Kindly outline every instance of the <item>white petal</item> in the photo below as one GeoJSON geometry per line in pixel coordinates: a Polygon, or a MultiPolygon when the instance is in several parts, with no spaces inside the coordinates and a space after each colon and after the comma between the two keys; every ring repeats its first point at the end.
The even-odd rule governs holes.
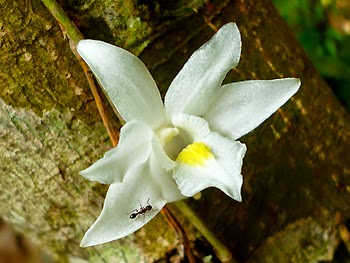
{"type": "Polygon", "coordinates": [[[119,184],[113,184],[110,186],[106,196],[103,209],[100,215],[93,225],[87,231],[80,245],[82,247],[92,246],[112,241],[128,235],[139,229],[153,218],[162,208],[166,204],[167,200],[163,198],[161,190],[157,184],[155,184],[150,173],[150,168],[148,162],[135,169],[134,171],[127,174],[123,182],[119,184]],[[130,214],[136,209],[140,209],[140,203],[143,208],[149,204],[152,206],[152,210],[133,219],[130,218],[130,214]]]}
{"type": "Polygon", "coordinates": [[[286,79],[264,80],[257,80],[237,82],[225,85],[221,88],[215,100],[203,118],[207,120],[211,130],[218,131],[223,135],[235,140],[251,131],[264,121],[291,98],[296,93],[300,86],[300,80],[293,78],[284,78],[286,79]]]}
{"type": "Polygon", "coordinates": [[[119,143],[117,147],[112,149],[105,154],[104,157],[96,162],[88,168],[80,172],[80,175],[92,181],[97,181],[101,183],[110,184],[122,181],[126,173],[138,165],[144,163],[148,159],[151,149],[151,140],[153,133],[151,129],[145,124],[141,122],[133,121],[125,124],[121,129],[119,143]]]}
{"type": "Polygon", "coordinates": [[[158,162],[160,167],[168,171],[172,169],[176,166],[176,163],[168,157],[168,156],[165,152],[161,143],[158,138],[155,137],[157,136],[153,136],[152,143],[152,148],[154,159],[155,157],[158,162]]]}
{"type": "Polygon", "coordinates": [[[164,107],[159,92],[153,79],[148,70],[141,60],[129,52],[123,49],[106,43],[101,41],[87,40],[83,40],[78,43],[77,50],[81,56],[89,66],[103,87],[112,102],[120,114],[126,122],[134,120],[141,120],[153,126],[157,126],[164,120],[164,107]]]}
{"type": "Polygon", "coordinates": [[[165,98],[165,106],[170,113],[184,113],[192,115],[200,116],[205,113],[215,94],[229,70],[237,65],[239,61],[241,49],[241,44],[240,33],[235,23],[228,23],[222,27],[209,41],[196,51],[193,54],[173,81],[170,86],[165,98]]]}
{"type": "MultiPolygon", "coordinates": [[[[172,170],[165,170],[164,167],[165,165],[167,169],[172,168],[177,164],[167,157],[167,160],[164,159],[166,155],[163,150],[164,154],[160,154],[159,148],[151,153],[150,160],[150,173],[152,177],[152,182],[156,185],[161,189],[163,198],[167,200],[167,202],[171,202],[180,200],[185,198],[180,192],[180,191],[172,176],[172,170]],[[163,164],[166,163],[167,165],[163,164]]],[[[159,147],[154,145],[154,149],[155,148],[159,147]]]]}
{"type": "Polygon", "coordinates": [[[173,176],[181,192],[185,196],[192,196],[206,188],[210,187],[214,187],[218,188],[232,198],[238,201],[241,201],[241,196],[240,192],[243,181],[241,174],[241,167],[246,149],[245,145],[221,136],[217,133],[212,133],[201,141],[211,148],[214,158],[209,158],[204,165],[200,165],[194,166],[179,162],[179,164],[174,170],[173,176]]]}

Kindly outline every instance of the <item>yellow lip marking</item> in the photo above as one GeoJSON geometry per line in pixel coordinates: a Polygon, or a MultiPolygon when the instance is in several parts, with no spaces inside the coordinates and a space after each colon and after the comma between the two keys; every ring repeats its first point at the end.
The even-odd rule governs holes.
{"type": "Polygon", "coordinates": [[[189,145],[180,152],[176,160],[177,161],[192,166],[204,166],[207,160],[214,157],[212,153],[210,148],[205,144],[201,142],[193,142],[195,143],[189,145]]]}

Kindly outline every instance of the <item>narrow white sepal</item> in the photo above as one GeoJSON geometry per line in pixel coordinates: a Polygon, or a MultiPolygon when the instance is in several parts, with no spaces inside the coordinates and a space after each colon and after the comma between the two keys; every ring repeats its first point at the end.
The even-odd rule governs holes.
{"type": "Polygon", "coordinates": [[[141,60],[129,52],[123,49],[101,41],[89,40],[82,40],[78,43],[77,50],[78,52],[91,69],[103,87],[112,103],[126,122],[137,120],[143,121],[155,127],[162,123],[165,115],[164,108],[159,91],[153,79],[148,70],[141,60]]]}
{"type": "Polygon", "coordinates": [[[165,97],[165,105],[168,111],[174,114],[183,113],[191,115],[200,116],[206,112],[208,107],[211,103],[217,90],[220,86],[228,71],[236,66],[239,61],[241,49],[241,42],[240,33],[235,23],[228,23],[220,28],[218,32],[206,43],[192,54],[192,55],[172,82],[165,97]]]}
{"type": "Polygon", "coordinates": [[[299,79],[293,78],[283,78],[285,79],[265,80],[254,80],[232,83],[225,85],[219,89],[215,100],[207,111],[203,116],[208,122],[211,129],[235,140],[241,137],[254,129],[269,117],[283,105],[296,93],[299,88],[301,83],[299,79]]]}
{"type": "Polygon", "coordinates": [[[80,247],[86,247],[106,243],[126,236],[136,231],[147,223],[158,214],[167,201],[163,197],[161,188],[156,184],[150,183],[153,179],[150,173],[150,166],[148,162],[131,171],[125,176],[123,183],[109,185],[110,186],[106,196],[102,212],[98,218],[85,234],[81,242],[80,247]],[[144,207],[149,204],[153,209],[137,216],[133,219],[130,218],[130,214],[136,209],[140,210],[140,206],[144,207]]]}

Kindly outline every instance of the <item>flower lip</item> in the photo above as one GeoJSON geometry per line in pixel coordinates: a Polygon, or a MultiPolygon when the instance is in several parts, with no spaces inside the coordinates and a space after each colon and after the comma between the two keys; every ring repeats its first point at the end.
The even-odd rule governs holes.
{"type": "Polygon", "coordinates": [[[178,162],[179,162],[192,166],[203,166],[209,159],[214,158],[210,148],[204,143],[202,142],[193,142],[195,143],[189,145],[180,152],[176,160],[178,162]]]}
{"type": "Polygon", "coordinates": [[[164,137],[159,137],[159,135],[158,136],[158,138],[161,143],[163,147],[164,152],[166,153],[168,157],[174,161],[175,161],[178,155],[185,147],[193,142],[193,140],[187,131],[181,128],[177,127],[172,127],[174,128],[165,128],[159,131],[160,136],[166,136],[164,137]]]}

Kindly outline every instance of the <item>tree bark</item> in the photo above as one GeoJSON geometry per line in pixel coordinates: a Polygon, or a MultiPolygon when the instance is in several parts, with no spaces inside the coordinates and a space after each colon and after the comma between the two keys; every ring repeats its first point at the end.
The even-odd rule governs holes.
{"type": "MultiPolygon", "coordinates": [[[[242,138],[248,148],[243,167],[244,184],[242,189],[243,203],[237,203],[215,189],[204,190],[199,200],[188,200],[189,204],[232,251],[239,262],[315,262],[335,259],[342,250],[349,252],[348,224],[350,217],[350,118],[314,68],[290,30],[281,19],[270,1],[157,1],[116,1],[106,0],[62,1],[61,5],[87,38],[104,40],[125,48],[140,56],[152,73],[163,95],[170,83],[192,52],[212,36],[215,28],[229,21],[237,22],[242,35],[242,53],[240,65],[228,74],[225,82],[252,79],[268,79],[286,77],[301,77],[302,88],[287,104],[256,130],[242,138]]],[[[100,158],[111,146],[79,63],[72,54],[67,40],[57,24],[39,0],[0,1],[0,57],[0,159],[1,182],[0,205],[1,216],[51,254],[57,262],[64,262],[85,259],[91,262],[150,262],[176,255],[175,233],[160,215],[135,234],[102,246],[84,249],[78,247],[84,232],[101,212],[106,186],[89,182],[77,173],[100,158]]],[[[193,248],[200,257],[211,253],[206,242],[180,214],[176,213],[189,234],[193,248]]]]}

